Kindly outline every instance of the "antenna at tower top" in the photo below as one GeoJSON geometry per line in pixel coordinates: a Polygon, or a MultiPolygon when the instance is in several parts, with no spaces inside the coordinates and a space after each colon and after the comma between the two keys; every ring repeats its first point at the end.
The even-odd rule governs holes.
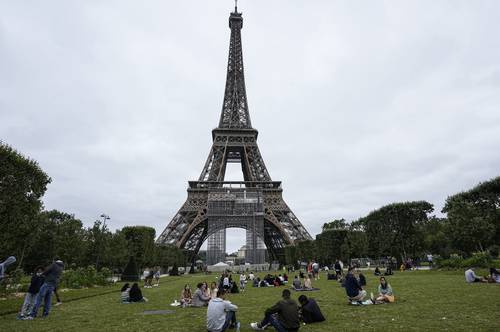
{"type": "Polygon", "coordinates": [[[239,0],[235,0],[235,13],[237,13],[237,1],[239,0]]]}

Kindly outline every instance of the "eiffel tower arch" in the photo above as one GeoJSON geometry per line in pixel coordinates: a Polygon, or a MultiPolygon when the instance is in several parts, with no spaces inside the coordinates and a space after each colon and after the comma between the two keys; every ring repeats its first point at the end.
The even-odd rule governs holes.
{"type": "Polygon", "coordinates": [[[271,260],[284,262],[284,246],[295,242],[310,239],[310,235],[283,199],[281,181],[272,181],[257,144],[258,132],[251,124],[245,87],[241,31],[243,24],[242,14],[236,8],[229,16],[230,42],[224,98],[218,127],[212,130],[213,143],[206,162],[198,180],[188,182],[187,199],[159,237],[156,243],[174,245],[194,253],[198,252],[202,244],[208,239],[207,256],[209,265],[218,262],[225,253],[225,229],[235,227],[246,229],[247,258],[253,263],[264,263],[264,243],[271,260]],[[224,181],[227,163],[240,163],[244,181],[224,181]]]}

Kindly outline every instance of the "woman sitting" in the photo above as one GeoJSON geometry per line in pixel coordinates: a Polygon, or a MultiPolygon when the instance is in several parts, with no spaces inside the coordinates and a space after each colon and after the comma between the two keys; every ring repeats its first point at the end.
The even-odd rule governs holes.
{"type": "Polygon", "coordinates": [[[309,275],[306,275],[304,282],[304,289],[312,289],[312,283],[311,279],[309,275]]]}
{"type": "Polygon", "coordinates": [[[375,277],[376,276],[380,276],[381,274],[381,272],[378,266],[377,266],[374,272],[375,277]]]}
{"type": "Polygon", "coordinates": [[[129,302],[147,302],[147,299],[144,297],[143,296],[141,291],[137,283],[134,283],[131,288],[129,292],[129,302]]]}
{"type": "Polygon", "coordinates": [[[180,302],[183,307],[190,306],[192,302],[192,293],[189,284],[185,284],[184,288],[181,293],[181,295],[180,302]]]}
{"type": "Polygon", "coordinates": [[[490,267],[490,274],[488,278],[488,282],[491,283],[500,283],[500,271],[499,271],[492,267],[491,269],[490,267]]]}
{"type": "Polygon", "coordinates": [[[376,299],[376,303],[391,303],[395,301],[395,296],[394,298],[392,287],[387,282],[385,278],[386,277],[380,277],[380,284],[378,288],[379,295],[378,295],[376,299]]]}
{"type": "Polygon", "coordinates": [[[213,299],[217,297],[217,292],[218,290],[216,282],[212,282],[211,284],[210,291],[210,295],[211,299],[213,299]]]}
{"type": "Polygon", "coordinates": [[[125,283],[121,289],[121,299],[122,303],[129,303],[129,296],[130,288],[129,283],[125,283]]]}

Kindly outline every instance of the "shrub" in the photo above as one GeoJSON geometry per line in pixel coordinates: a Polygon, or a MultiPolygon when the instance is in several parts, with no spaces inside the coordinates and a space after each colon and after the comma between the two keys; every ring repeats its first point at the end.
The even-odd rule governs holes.
{"type": "Polygon", "coordinates": [[[476,252],[470,257],[466,259],[457,254],[452,254],[448,259],[444,259],[438,258],[436,261],[437,266],[441,268],[456,269],[460,269],[472,267],[487,268],[492,266],[493,261],[489,253],[485,252],[476,252]]]}
{"type": "Polygon", "coordinates": [[[69,269],[64,271],[60,281],[61,286],[65,288],[75,288],[90,287],[98,285],[105,285],[109,283],[108,279],[111,274],[110,270],[106,268],[101,269],[98,273],[93,266],[89,266],[86,268],[69,269]]]}
{"type": "Polygon", "coordinates": [[[462,268],[477,267],[483,268],[487,268],[491,267],[492,263],[492,259],[488,252],[475,252],[470,258],[463,260],[462,264],[462,268]]]}

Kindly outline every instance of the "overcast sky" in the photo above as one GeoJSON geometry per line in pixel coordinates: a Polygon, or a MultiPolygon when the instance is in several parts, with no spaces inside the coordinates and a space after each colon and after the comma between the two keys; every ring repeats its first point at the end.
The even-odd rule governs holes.
{"type": "MultiPolygon", "coordinates": [[[[273,181],[282,181],[285,200],[312,235],[319,233],[323,223],[339,217],[352,221],[390,202],[427,199],[440,211],[447,196],[500,175],[500,1],[298,1],[241,0],[239,6],[245,20],[242,32],[247,93],[252,124],[259,132],[259,146],[273,181]]],[[[112,230],[127,225],[149,225],[161,232],[186,199],[187,180],[197,180],[211,147],[211,130],[217,126],[222,104],[229,42],[228,16],[233,7],[232,0],[202,1],[0,1],[0,139],[39,162],[52,179],[44,198],[45,208],[71,212],[89,226],[102,213],[110,214],[112,230]]],[[[243,231],[228,234],[228,252],[242,245],[243,231]]],[[[232,171],[229,180],[243,177],[232,171]]]]}

